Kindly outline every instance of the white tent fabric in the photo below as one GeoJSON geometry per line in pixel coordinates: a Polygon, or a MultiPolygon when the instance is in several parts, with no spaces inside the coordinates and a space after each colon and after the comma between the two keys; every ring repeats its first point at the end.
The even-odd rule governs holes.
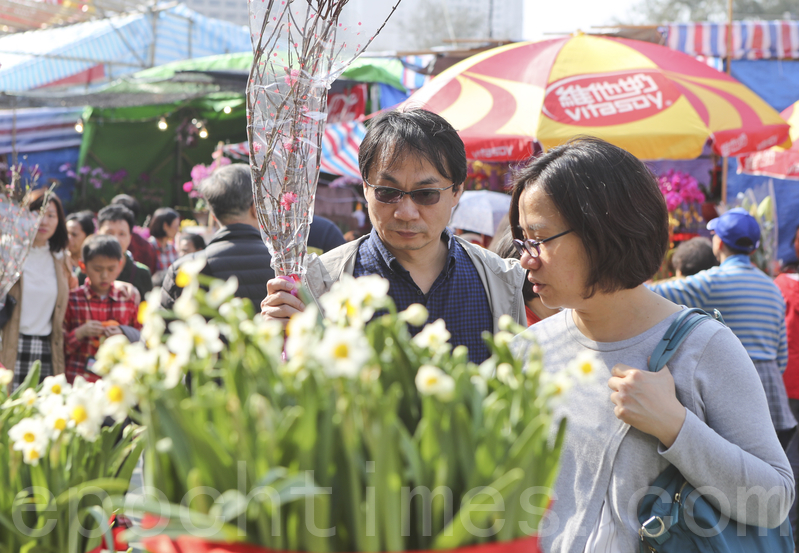
{"type": "Polygon", "coordinates": [[[15,114],[12,110],[0,110],[0,154],[10,154],[14,149],[20,154],[81,146],[82,135],[74,128],[76,123],[82,115],[83,108],[32,108],[28,109],[17,109],[15,114]]]}
{"type": "Polygon", "coordinates": [[[7,92],[19,92],[41,87],[102,66],[105,81],[146,68],[180,60],[219,54],[249,51],[251,46],[248,28],[227,22],[205,17],[181,4],[176,6],[92,21],[64,27],[13,34],[0,37],[0,90],[7,92]]]}

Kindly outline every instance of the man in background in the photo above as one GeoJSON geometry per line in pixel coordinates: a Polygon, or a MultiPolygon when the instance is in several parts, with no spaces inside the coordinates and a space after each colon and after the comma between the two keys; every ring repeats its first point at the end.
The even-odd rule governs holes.
{"type": "Polygon", "coordinates": [[[149,270],[151,275],[155,274],[157,269],[157,253],[154,247],[144,238],[137,233],[135,223],[139,219],[140,211],[140,204],[136,199],[126,194],[120,194],[111,199],[111,205],[116,204],[122,205],[129,209],[133,214],[134,220],[134,226],[131,227],[131,239],[128,248],[132,255],[134,260],[145,265],[149,270]]]}

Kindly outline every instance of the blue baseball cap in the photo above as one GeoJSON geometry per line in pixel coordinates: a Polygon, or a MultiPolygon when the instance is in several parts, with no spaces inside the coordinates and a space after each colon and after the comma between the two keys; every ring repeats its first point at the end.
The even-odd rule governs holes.
{"type": "Polygon", "coordinates": [[[724,213],[717,218],[712,220],[707,224],[707,228],[715,233],[723,243],[733,250],[750,253],[758,247],[761,234],[760,228],[755,218],[742,208],[734,208],[724,213]]]}

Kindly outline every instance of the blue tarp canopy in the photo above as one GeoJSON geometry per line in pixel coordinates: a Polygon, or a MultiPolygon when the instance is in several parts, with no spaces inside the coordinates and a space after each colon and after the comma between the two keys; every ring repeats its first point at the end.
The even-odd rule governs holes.
{"type": "Polygon", "coordinates": [[[20,92],[54,84],[85,84],[108,81],[146,68],[184,59],[252,50],[247,27],[203,16],[182,5],[160,8],[57,28],[12,34],[0,37],[0,90],[7,92],[20,92]]]}

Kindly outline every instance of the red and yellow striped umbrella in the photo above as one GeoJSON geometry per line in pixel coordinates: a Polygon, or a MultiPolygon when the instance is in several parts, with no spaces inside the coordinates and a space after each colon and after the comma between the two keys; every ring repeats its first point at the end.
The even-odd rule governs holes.
{"type": "Polygon", "coordinates": [[[738,172],[748,174],[768,176],[785,179],[799,180],[799,100],[783,111],[780,115],[790,124],[790,137],[793,143],[789,149],[774,147],[764,151],[747,154],[738,158],[738,172]]]}
{"type": "Polygon", "coordinates": [[[534,141],[547,150],[577,135],[594,135],[617,145],[644,159],[689,159],[698,157],[709,139],[716,154],[728,156],[765,149],[788,140],[788,124],[764,101],[738,81],[684,54],[665,47],[641,41],[583,35],[531,43],[516,43],[480,53],[449,68],[410,97],[407,104],[422,105],[446,118],[457,129],[466,144],[468,158],[495,161],[523,160],[532,154],[534,141]]]}

